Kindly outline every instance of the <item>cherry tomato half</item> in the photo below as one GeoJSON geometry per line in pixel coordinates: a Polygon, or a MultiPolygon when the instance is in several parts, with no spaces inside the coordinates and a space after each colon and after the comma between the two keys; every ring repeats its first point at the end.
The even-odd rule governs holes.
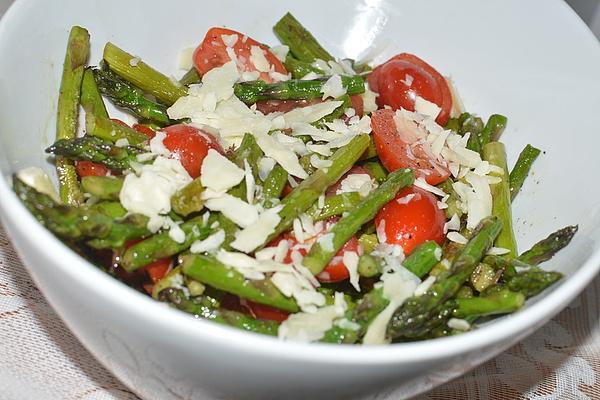
{"type": "Polygon", "coordinates": [[[216,139],[211,135],[202,130],[189,125],[180,124],[166,127],[162,130],[166,135],[163,141],[164,146],[172,153],[172,157],[179,160],[183,166],[193,179],[199,177],[200,173],[202,162],[211,148],[223,154],[223,150],[216,139]]]}
{"type": "Polygon", "coordinates": [[[75,166],[77,173],[80,178],[87,176],[106,176],[110,170],[108,168],[101,164],[88,161],[76,161],[75,166]]]}
{"type": "Polygon", "coordinates": [[[385,235],[385,242],[389,244],[399,244],[407,255],[417,246],[427,240],[433,240],[442,245],[445,237],[443,230],[446,219],[444,211],[438,208],[437,199],[433,194],[417,187],[411,186],[400,191],[395,198],[383,207],[378,213],[375,219],[379,240],[385,235]]]}
{"type": "MultiPolygon", "coordinates": [[[[330,262],[321,273],[316,276],[319,281],[324,282],[339,282],[349,278],[349,273],[347,268],[343,261],[343,256],[345,252],[356,252],[360,254],[360,247],[357,239],[354,235],[336,254],[330,262]]],[[[321,236],[327,232],[330,226],[339,219],[334,217],[328,220],[324,225],[324,229],[311,238],[307,238],[303,244],[298,241],[291,232],[283,234],[279,239],[276,239],[269,244],[270,247],[277,246],[281,240],[287,240],[289,248],[288,252],[282,263],[292,263],[292,254],[295,250],[304,257],[308,252],[306,244],[310,245],[321,236]]]]}
{"type": "Polygon", "coordinates": [[[441,109],[435,121],[444,126],[448,121],[452,107],[452,95],[445,78],[431,66],[416,56],[406,53],[400,53],[383,64],[375,68],[369,76],[368,81],[370,89],[379,92],[378,103],[380,107],[387,105],[394,109],[403,108],[410,111],[414,111],[416,96],[437,104],[441,109]]]}
{"type": "Polygon", "coordinates": [[[241,304],[247,308],[252,316],[259,319],[266,320],[270,320],[274,321],[281,322],[285,321],[288,317],[289,313],[274,307],[258,303],[248,300],[241,299],[241,304]]]}
{"type": "Polygon", "coordinates": [[[150,128],[147,126],[139,124],[133,124],[132,127],[136,131],[144,134],[150,138],[153,138],[155,135],[155,131],[150,128]]]}
{"type": "Polygon", "coordinates": [[[429,184],[434,185],[442,182],[450,176],[450,172],[445,164],[430,156],[423,148],[421,144],[407,141],[412,136],[410,132],[399,131],[399,129],[410,130],[410,126],[399,127],[394,119],[395,111],[388,109],[374,111],[371,116],[371,125],[373,132],[373,137],[377,152],[382,163],[389,172],[402,168],[412,168],[416,177],[423,177],[429,184]]]}
{"type": "Polygon", "coordinates": [[[203,41],[195,51],[193,56],[194,66],[202,76],[212,69],[223,65],[231,60],[231,58],[227,51],[227,47],[223,40],[223,35],[237,35],[237,40],[232,47],[237,59],[238,66],[243,66],[245,72],[259,71],[260,73],[260,79],[269,83],[274,82],[268,72],[260,72],[254,64],[251,57],[251,50],[253,46],[257,46],[262,50],[267,61],[274,71],[283,74],[287,74],[287,70],[279,59],[269,51],[267,47],[263,45],[251,38],[236,31],[224,28],[216,27],[209,29],[203,41]]]}

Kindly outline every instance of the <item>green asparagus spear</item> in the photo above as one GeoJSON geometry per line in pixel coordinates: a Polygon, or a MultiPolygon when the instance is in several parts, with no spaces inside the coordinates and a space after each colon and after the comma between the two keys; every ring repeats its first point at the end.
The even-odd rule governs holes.
{"type": "Polygon", "coordinates": [[[333,216],[340,215],[353,209],[361,202],[362,198],[358,192],[350,192],[346,193],[342,193],[325,198],[325,200],[322,208],[319,208],[318,202],[307,210],[307,214],[315,221],[325,220],[333,216]]]}
{"type": "Polygon", "coordinates": [[[492,165],[499,167],[503,170],[503,175],[495,174],[502,180],[498,183],[490,185],[493,201],[492,210],[492,214],[500,219],[503,225],[502,231],[498,237],[495,245],[510,250],[506,257],[515,257],[517,254],[517,248],[516,241],[512,225],[512,216],[509,186],[509,176],[506,161],[506,154],[504,144],[499,142],[490,142],[483,147],[483,159],[488,161],[492,165]]]}
{"type": "Polygon", "coordinates": [[[45,150],[50,153],[69,159],[90,161],[103,164],[111,169],[122,170],[129,168],[131,162],[136,160],[136,156],[144,152],[144,150],[140,148],[132,146],[118,147],[93,136],[84,136],[79,138],[69,139],[63,139],[59,140],[45,150]]]}
{"type": "Polygon", "coordinates": [[[492,141],[498,141],[498,140],[505,128],[507,123],[507,119],[505,116],[498,114],[492,114],[489,118],[485,126],[482,131],[478,134],[480,144],[482,148],[487,144],[492,141]]]}
{"type": "Polygon", "coordinates": [[[128,212],[121,204],[119,201],[101,201],[88,207],[92,210],[108,216],[116,220],[120,219],[126,216],[128,212]]]}
{"type": "Polygon", "coordinates": [[[102,118],[109,118],[105,105],[94,78],[92,70],[90,68],[86,68],[83,78],[81,89],[81,104],[86,114],[86,131],[91,131],[93,128],[93,124],[94,120],[92,116],[96,115],[102,118]]]}
{"type": "MultiPolygon", "coordinates": [[[[253,135],[247,133],[244,136],[240,145],[233,154],[232,160],[236,165],[242,169],[245,169],[245,163],[247,162],[251,169],[256,183],[259,179],[258,172],[258,160],[263,156],[263,152],[257,143],[253,135]]],[[[247,193],[247,189],[246,180],[244,179],[240,184],[230,190],[230,194],[246,201],[247,193]]]]}
{"type": "Polygon", "coordinates": [[[388,172],[379,161],[370,161],[362,164],[361,166],[366,170],[368,174],[372,177],[380,184],[384,182],[387,178],[388,172]]]}
{"type": "Polygon", "coordinates": [[[577,225],[565,227],[554,232],[544,239],[534,244],[531,248],[520,255],[517,259],[522,262],[529,264],[539,264],[550,259],[560,250],[569,244],[578,229],[577,225]]]}
{"type": "Polygon", "coordinates": [[[359,238],[358,240],[364,252],[364,253],[368,254],[374,251],[379,244],[379,242],[376,234],[374,233],[363,233],[359,238]]]}
{"type": "Polygon", "coordinates": [[[287,71],[291,73],[293,79],[301,79],[311,72],[320,75],[326,75],[323,71],[316,67],[314,67],[311,63],[299,60],[292,55],[288,54],[284,63],[285,68],[286,67],[287,71]]]}
{"type": "Polygon", "coordinates": [[[339,180],[343,174],[347,172],[354,164],[367,147],[369,139],[367,135],[359,135],[351,140],[347,145],[337,150],[331,157],[332,165],[328,168],[318,170],[303,181],[289,194],[282,201],[283,208],[279,213],[281,220],[274,232],[268,237],[265,243],[269,242],[285,231],[289,229],[296,217],[305,211],[317,201],[320,195],[324,193],[327,188],[339,180]]]}
{"type": "Polygon", "coordinates": [[[358,339],[364,335],[372,321],[388,306],[389,300],[383,295],[383,288],[375,288],[365,295],[356,307],[352,310],[348,319],[353,323],[358,325],[358,330],[336,326],[327,331],[321,341],[329,343],[355,343],[358,339]]]}
{"type": "MultiPolygon", "coordinates": [[[[76,138],[77,129],[81,88],[86,63],[89,56],[89,33],[83,28],[75,26],[70,31],[64,63],[58,103],[56,134],[56,140],[76,138]]],[[[59,184],[60,199],[65,203],[77,206],[82,200],[82,194],[79,187],[76,170],[71,160],[58,156],[55,162],[59,184]]]]}
{"type": "Polygon", "coordinates": [[[540,150],[528,144],[527,144],[520,154],[510,174],[510,188],[511,200],[515,200],[514,199],[520,190],[525,180],[528,175],[532,165],[539,155],[540,154],[540,150]]]}
{"type": "Polygon", "coordinates": [[[158,296],[160,300],[168,302],[183,311],[198,317],[251,332],[259,333],[274,336],[278,335],[277,334],[279,324],[275,321],[259,320],[238,312],[221,308],[217,300],[208,296],[204,296],[188,299],[185,295],[182,289],[168,288],[160,292],[158,296]]]}
{"type": "Polygon", "coordinates": [[[483,260],[484,263],[490,266],[497,272],[501,272],[503,279],[508,279],[517,274],[516,268],[529,268],[532,266],[527,264],[516,259],[512,258],[503,257],[495,255],[487,255],[483,260]]]}
{"type": "Polygon", "coordinates": [[[359,160],[359,161],[363,161],[372,159],[378,156],[377,150],[373,139],[372,136],[369,136],[370,139],[368,148],[365,151],[361,156],[359,160]]]}
{"type": "Polygon", "coordinates": [[[103,58],[110,68],[125,80],[130,82],[144,91],[154,96],[163,103],[170,106],[179,98],[188,94],[184,86],[155,70],[143,62],[138,58],[131,55],[109,42],[104,49],[103,58]]]}
{"type": "Polygon", "coordinates": [[[276,164],[264,181],[262,193],[262,199],[263,205],[267,208],[273,207],[277,203],[278,203],[284,189],[288,181],[288,172],[279,165],[276,164]]]}
{"type": "Polygon", "coordinates": [[[382,274],[382,267],[378,260],[374,257],[369,254],[364,254],[360,256],[357,269],[360,276],[368,278],[376,276],[382,274]]]}
{"type": "Polygon", "coordinates": [[[390,173],[387,180],[373,192],[363,200],[352,210],[331,227],[327,234],[331,236],[331,246],[323,246],[320,241],[313,243],[309,252],[303,260],[303,265],[309,269],[315,275],[321,272],[331,259],[339,250],[361,227],[365,223],[373,219],[378,211],[386,204],[393,199],[399,190],[412,184],[414,180],[414,176],[411,170],[407,169],[402,169],[390,173]]]}
{"type": "Polygon", "coordinates": [[[487,264],[483,263],[479,263],[471,275],[470,280],[471,286],[480,293],[489,287],[495,284],[501,275],[491,266],[487,264]]]}
{"type": "Polygon", "coordinates": [[[96,82],[101,93],[111,99],[115,105],[130,111],[139,119],[150,121],[162,126],[174,123],[167,114],[166,107],[146,98],[143,91],[123,79],[109,69],[94,69],[93,71],[96,82]]]}
{"type": "Polygon", "coordinates": [[[311,63],[317,59],[328,61],[335,59],[321,46],[310,32],[300,24],[292,14],[288,12],[277,22],[273,29],[276,35],[282,43],[288,46],[293,56],[297,59],[306,62],[311,63]]]}
{"type": "Polygon", "coordinates": [[[478,117],[469,114],[469,118],[465,118],[459,130],[459,134],[463,135],[467,133],[470,133],[469,139],[467,143],[467,148],[474,151],[480,153],[482,148],[480,144],[479,137],[480,134],[484,128],[483,121],[478,117]]]}
{"type": "Polygon", "coordinates": [[[426,241],[415,248],[403,262],[402,265],[421,279],[428,274],[431,269],[441,260],[442,250],[440,246],[434,241],[426,241]]]}
{"type": "Polygon", "coordinates": [[[283,295],[273,284],[269,279],[259,280],[246,280],[242,274],[224,265],[211,256],[195,255],[183,256],[182,269],[183,273],[200,282],[213,287],[233,294],[245,299],[275,307],[290,312],[298,312],[299,308],[294,300],[283,295]]]}
{"type": "Polygon", "coordinates": [[[450,118],[446,124],[444,128],[447,130],[450,130],[456,133],[458,133],[460,129],[460,125],[459,120],[458,118],[450,118]]]}
{"type": "Polygon", "coordinates": [[[99,248],[101,244],[105,244],[109,247],[118,247],[128,240],[146,236],[148,232],[146,228],[147,218],[139,215],[134,214],[122,219],[118,219],[102,214],[96,209],[83,206],[79,207],[59,204],[47,195],[41,193],[32,187],[27,185],[15,176],[13,180],[13,188],[17,195],[28,209],[41,223],[58,236],[70,240],[82,240],[93,239],[90,244],[94,247],[99,248]]]}
{"type": "Polygon", "coordinates": [[[338,107],[330,114],[325,116],[319,120],[313,123],[314,126],[323,128],[325,123],[334,121],[335,119],[339,119],[343,117],[347,109],[352,107],[352,102],[350,96],[346,94],[334,99],[336,101],[340,101],[343,103],[338,107]]]}
{"type": "Polygon", "coordinates": [[[201,196],[204,190],[200,178],[197,178],[176,192],[171,199],[171,207],[173,211],[182,216],[186,217],[191,214],[202,210],[204,206],[204,201],[201,196]]]}
{"type": "Polygon", "coordinates": [[[130,145],[136,145],[145,142],[149,139],[146,135],[110,119],[89,113],[86,116],[87,134],[93,136],[94,136],[107,142],[115,142],[121,139],[126,139],[130,145]]]}
{"type": "Polygon", "coordinates": [[[194,241],[204,239],[217,230],[210,227],[212,223],[210,220],[205,223],[201,215],[181,224],[180,227],[185,234],[185,239],[181,244],[172,239],[168,231],[158,233],[128,248],[121,257],[121,266],[127,271],[131,272],[148,264],[157,260],[175,255],[189,248],[194,241]]]}
{"type": "Polygon", "coordinates": [[[506,285],[510,290],[524,294],[527,298],[532,297],[540,293],[555,282],[562,278],[562,274],[555,271],[545,271],[536,267],[518,273],[518,274],[509,280],[506,285]]]}
{"type": "Polygon", "coordinates": [[[438,278],[424,295],[411,297],[398,308],[393,315],[387,330],[388,336],[392,338],[412,338],[422,336],[427,333],[427,322],[440,315],[444,303],[455,295],[471,274],[485,254],[493,244],[502,228],[502,222],[495,217],[488,217],[482,220],[474,235],[454,259],[449,271],[438,278]]]}
{"type": "Polygon", "coordinates": [[[525,296],[521,293],[503,289],[487,297],[477,297],[456,299],[456,308],[452,316],[459,318],[467,318],[471,319],[485,316],[510,313],[514,312],[521,308],[525,301],[525,296]]]}
{"type": "Polygon", "coordinates": [[[119,200],[119,194],[123,185],[123,179],[121,178],[104,176],[86,176],[81,179],[81,185],[84,192],[88,193],[101,200],[119,200]]]}
{"type": "Polygon", "coordinates": [[[201,78],[196,68],[192,67],[179,81],[181,85],[188,86],[193,84],[197,84],[201,82],[201,78]]]}
{"type": "MultiPolygon", "coordinates": [[[[321,98],[323,95],[322,87],[329,78],[329,76],[312,80],[291,80],[275,83],[267,83],[263,81],[256,81],[242,82],[235,85],[234,90],[234,94],[242,101],[247,104],[253,104],[261,100],[297,100],[321,98]]],[[[342,85],[346,90],[348,95],[365,93],[364,80],[361,76],[341,76],[342,85]]]]}
{"type": "Polygon", "coordinates": [[[450,177],[437,186],[450,196],[445,202],[449,206],[445,209],[446,217],[451,219],[455,214],[459,217],[463,216],[463,212],[459,204],[459,196],[456,192],[453,187],[453,181],[450,177]]]}

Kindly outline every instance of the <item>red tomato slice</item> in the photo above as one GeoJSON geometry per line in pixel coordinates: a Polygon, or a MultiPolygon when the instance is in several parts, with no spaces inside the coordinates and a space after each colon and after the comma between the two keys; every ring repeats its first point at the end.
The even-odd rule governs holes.
{"type": "Polygon", "coordinates": [[[129,125],[123,121],[119,119],[115,118],[111,118],[111,122],[112,121],[123,126],[128,127],[129,127],[129,125]]]}
{"type": "Polygon", "coordinates": [[[288,317],[289,313],[274,307],[258,303],[248,300],[241,299],[241,304],[249,310],[251,315],[258,319],[276,321],[281,322],[285,321],[288,317]]]}
{"type": "MultiPolygon", "coordinates": [[[[343,262],[343,256],[345,252],[356,252],[360,254],[360,247],[357,239],[354,235],[338,252],[321,273],[316,276],[319,281],[324,282],[339,282],[349,278],[349,273],[347,268],[343,262]]],[[[326,221],[323,230],[310,239],[306,239],[304,243],[299,243],[291,232],[283,234],[279,239],[276,239],[269,244],[269,247],[274,247],[278,245],[281,240],[288,240],[289,249],[287,255],[282,262],[287,264],[292,263],[292,254],[295,250],[303,256],[307,254],[309,246],[323,234],[325,234],[331,225],[339,219],[334,217],[326,221]]]]}
{"type": "Polygon", "coordinates": [[[430,185],[435,185],[442,182],[447,179],[450,173],[446,165],[441,163],[436,159],[429,156],[421,144],[404,141],[413,136],[410,132],[399,132],[394,119],[395,111],[388,109],[376,110],[371,116],[371,125],[373,132],[373,137],[377,152],[382,163],[389,171],[394,171],[401,168],[409,168],[413,169],[416,177],[423,177],[430,185]]]}
{"type": "Polygon", "coordinates": [[[286,196],[293,191],[293,187],[288,183],[286,183],[282,192],[282,197],[284,197],[286,196]]]}
{"type": "Polygon", "coordinates": [[[445,238],[443,230],[446,219],[445,212],[437,207],[437,198],[431,193],[417,187],[411,186],[400,191],[395,198],[383,207],[378,213],[375,219],[379,240],[385,235],[385,242],[389,244],[399,244],[404,250],[405,254],[409,254],[418,245],[429,240],[433,240],[442,245],[445,238]],[[412,196],[410,199],[406,196],[412,196]]]}
{"type": "Polygon", "coordinates": [[[350,98],[352,106],[352,107],[355,111],[357,116],[362,117],[364,114],[364,104],[363,97],[360,95],[351,95],[350,98]]]}
{"type": "Polygon", "coordinates": [[[436,104],[441,108],[440,112],[436,120],[443,127],[449,119],[452,106],[452,95],[445,78],[431,66],[416,56],[406,53],[400,53],[374,69],[368,78],[369,88],[379,93],[377,101],[380,107],[387,105],[394,109],[403,108],[414,112],[415,101],[417,96],[436,104]]]}
{"type": "MultiPolygon", "coordinates": [[[[259,46],[263,51],[266,59],[272,67],[273,71],[284,74],[288,73],[286,69],[279,59],[269,51],[267,47],[263,45],[251,38],[236,31],[224,28],[216,27],[212,27],[207,33],[203,41],[195,51],[193,56],[194,64],[201,76],[205,74],[212,69],[223,65],[231,60],[231,58],[227,51],[227,47],[223,40],[222,35],[237,35],[238,39],[233,46],[233,50],[237,58],[238,66],[243,66],[245,72],[259,71],[251,60],[251,50],[253,46],[259,46]]],[[[269,83],[274,82],[267,72],[260,72],[260,79],[269,83]]]]}
{"type": "Polygon", "coordinates": [[[330,282],[330,283],[343,281],[349,278],[349,272],[346,266],[343,262],[343,255],[347,252],[354,252],[359,253],[359,243],[357,238],[354,235],[336,254],[323,271],[316,276],[320,282],[330,282]]]}
{"type": "Polygon", "coordinates": [[[150,138],[152,138],[156,135],[155,131],[148,127],[144,125],[138,124],[133,124],[132,127],[136,131],[144,134],[150,138]]]}
{"type": "Polygon", "coordinates": [[[161,279],[170,271],[172,264],[172,258],[164,258],[151,263],[145,266],[144,268],[152,282],[155,283],[161,279]]]}
{"type": "Polygon", "coordinates": [[[96,163],[89,161],[76,161],[75,164],[76,170],[79,177],[92,176],[105,176],[109,173],[109,169],[102,164],[96,163]]]}
{"type": "Polygon", "coordinates": [[[211,135],[202,130],[189,125],[180,124],[166,127],[162,130],[166,135],[163,143],[167,149],[172,152],[172,157],[179,160],[183,166],[193,179],[199,177],[200,173],[202,162],[211,148],[223,154],[223,150],[217,140],[211,135]]]}

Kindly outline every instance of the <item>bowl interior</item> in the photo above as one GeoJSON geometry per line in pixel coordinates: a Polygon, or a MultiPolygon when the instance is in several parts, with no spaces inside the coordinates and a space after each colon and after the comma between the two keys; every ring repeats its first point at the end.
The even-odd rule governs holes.
{"type": "MultiPolygon", "coordinates": [[[[82,25],[90,31],[92,46],[91,65],[99,62],[105,42],[111,41],[163,72],[179,77],[185,72],[177,68],[180,51],[198,44],[209,26],[223,25],[246,33],[267,44],[278,43],[271,30],[272,25],[288,10],[304,23],[332,54],[341,57],[384,59],[399,52],[411,52],[426,60],[444,74],[452,77],[468,110],[485,117],[497,112],[509,117],[509,126],[503,137],[511,166],[525,144],[530,143],[544,150],[514,205],[515,228],[521,251],[559,227],[578,223],[581,229],[570,246],[546,265],[572,276],[586,270],[580,279],[589,280],[599,267],[589,259],[600,250],[600,186],[594,184],[600,161],[596,154],[600,141],[597,134],[600,118],[597,108],[600,103],[600,49],[597,41],[569,8],[561,1],[532,1],[524,3],[517,0],[488,2],[466,1],[445,2],[440,0],[427,2],[381,0],[323,1],[306,0],[300,3],[222,0],[216,3],[187,0],[159,1],[142,0],[90,2],[63,0],[59,8],[41,0],[21,0],[7,15],[0,28],[0,130],[0,170],[7,179],[0,182],[1,193],[8,193],[8,177],[21,168],[38,165],[54,176],[54,170],[43,151],[54,139],[56,104],[67,35],[71,25],[82,25]]],[[[561,296],[572,297],[583,285],[571,285],[561,296]]],[[[538,302],[566,284],[565,280],[533,301],[538,302]]],[[[0,198],[0,205],[13,207],[15,202],[0,198]]],[[[559,295],[554,300],[557,307],[561,303],[559,295]]]]}

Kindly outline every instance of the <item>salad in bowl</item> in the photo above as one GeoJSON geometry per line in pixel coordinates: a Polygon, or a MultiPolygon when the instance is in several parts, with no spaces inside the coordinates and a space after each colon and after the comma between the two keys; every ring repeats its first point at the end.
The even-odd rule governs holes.
{"type": "Polygon", "coordinates": [[[90,36],[84,28],[73,26],[68,42],[59,98],[56,141],[46,149],[57,168],[59,190],[39,168],[27,168],[14,175],[13,188],[33,216],[74,250],[131,287],[194,316],[248,331],[295,341],[369,345],[430,339],[466,332],[492,317],[517,311],[530,299],[561,278],[561,273],[539,267],[572,240],[578,226],[564,227],[520,253],[516,247],[511,206],[541,150],[527,144],[512,169],[507,165],[505,146],[500,140],[508,118],[496,113],[485,120],[465,110],[453,81],[415,54],[399,53],[380,65],[334,57],[288,12],[273,27],[282,44],[269,46],[233,29],[212,27],[197,48],[182,52],[181,63],[190,69],[180,80],[164,75],[113,43],[107,43],[97,67],[88,65],[90,36]],[[137,121],[133,125],[110,117],[104,104],[108,101],[137,121]],[[83,109],[85,126],[78,126],[80,105],[83,109]]]}

